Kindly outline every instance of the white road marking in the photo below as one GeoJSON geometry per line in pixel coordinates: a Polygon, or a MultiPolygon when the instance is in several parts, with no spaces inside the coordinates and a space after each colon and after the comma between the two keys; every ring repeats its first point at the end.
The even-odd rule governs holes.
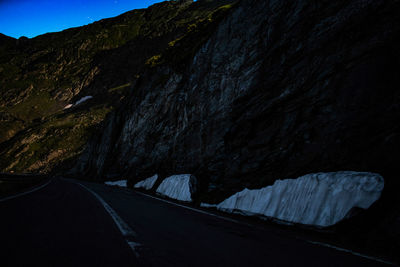
{"type": "Polygon", "coordinates": [[[36,191],[41,189],[48,185],[52,180],[47,181],[45,184],[44,184],[34,188],[28,191],[23,192],[21,193],[6,197],[0,199],[0,202],[6,201],[12,199],[29,194],[36,191]]]}
{"type": "Polygon", "coordinates": [[[141,244],[131,241],[127,241],[128,244],[134,252],[137,257],[139,257],[139,253],[137,251],[138,249],[137,248],[141,247],[141,244]]]}
{"type": "Polygon", "coordinates": [[[99,201],[112,218],[120,231],[124,237],[126,242],[133,251],[138,258],[139,255],[136,249],[136,248],[141,246],[140,244],[132,241],[131,239],[135,238],[136,234],[128,224],[117,214],[115,210],[111,208],[111,206],[106,203],[99,195],[92,190],[82,184],[75,182],[77,184],[81,186],[94,195],[99,201]]]}
{"type": "MultiPolygon", "coordinates": [[[[221,216],[200,210],[190,207],[182,205],[160,198],[140,192],[136,191],[133,191],[141,195],[148,197],[168,203],[177,206],[184,208],[204,214],[219,218],[220,219],[240,224],[250,226],[250,227],[254,228],[255,226],[247,223],[241,222],[236,220],[221,216]]],[[[305,239],[300,238],[300,240],[316,245],[318,245],[326,247],[337,250],[343,252],[350,253],[356,256],[362,257],[371,260],[391,265],[395,266],[399,266],[394,263],[377,258],[359,253],[346,249],[323,243],[312,241],[305,239]]],[[[260,229],[263,229],[261,228],[256,226],[256,227],[260,229]]]]}
{"type": "Polygon", "coordinates": [[[312,244],[326,247],[334,249],[340,251],[352,254],[353,255],[357,256],[371,260],[394,266],[398,266],[398,265],[392,262],[387,261],[374,257],[363,254],[339,247],[324,243],[320,242],[313,241],[302,239],[305,241],[312,244]]]}
{"type": "MultiPolygon", "coordinates": [[[[207,212],[170,201],[150,195],[141,192],[135,191],[135,193],[164,202],[187,209],[200,213],[215,217],[223,220],[232,222],[253,227],[255,226],[250,224],[238,221],[233,219],[207,212]]],[[[353,255],[371,260],[394,266],[399,266],[397,264],[374,257],[359,253],[354,251],[339,247],[324,243],[309,240],[300,238],[299,239],[312,244],[317,245],[337,250],[342,252],[349,253],[353,255]]],[[[91,190],[82,184],[77,183],[92,193],[103,205],[110,215],[112,217],[122,233],[124,234],[122,228],[119,223],[120,222],[128,228],[128,234],[130,231],[134,234],[129,236],[137,236],[133,231],[117,214],[101,197],[91,190]],[[116,218],[118,218],[116,222],[116,218]]],[[[141,247],[141,244],[131,241],[126,240],[126,241],[133,251],[137,257],[138,256],[137,249],[139,247],[141,247]]]]}
{"type": "Polygon", "coordinates": [[[162,201],[173,205],[177,206],[194,211],[200,213],[215,217],[219,218],[220,219],[236,223],[241,224],[252,226],[249,224],[245,223],[229,218],[221,216],[211,213],[201,210],[190,207],[176,203],[160,198],[150,195],[142,193],[143,192],[134,191],[137,193],[141,195],[145,196],[162,201]]]}

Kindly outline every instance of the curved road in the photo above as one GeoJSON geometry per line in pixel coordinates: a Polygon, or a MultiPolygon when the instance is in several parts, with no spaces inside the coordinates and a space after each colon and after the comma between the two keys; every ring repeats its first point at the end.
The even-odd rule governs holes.
{"type": "Polygon", "coordinates": [[[329,248],[314,245],[268,228],[228,220],[171,204],[130,190],[106,186],[101,184],[82,182],[91,192],[71,181],[54,179],[49,185],[32,193],[9,200],[0,202],[0,266],[388,266],[381,263],[329,248]],[[104,200],[135,233],[133,250],[129,245],[112,218],[92,192],[104,200]]]}

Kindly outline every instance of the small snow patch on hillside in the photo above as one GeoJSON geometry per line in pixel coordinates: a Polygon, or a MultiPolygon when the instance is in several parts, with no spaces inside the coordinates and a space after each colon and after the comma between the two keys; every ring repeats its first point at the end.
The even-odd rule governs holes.
{"type": "MultiPolygon", "coordinates": [[[[344,171],[345,172],[318,173],[305,175],[296,179],[277,180],[273,185],[260,189],[252,190],[246,189],[233,195],[224,201],[217,205],[217,209],[227,212],[238,212],[249,215],[261,215],[278,219],[282,221],[324,227],[333,225],[345,218],[349,213],[352,208],[361,208],[366,209],[370,207],[374,202],[380,198],[384,185],[384,181],[381,175],[372,173],[344,171]]],[[[208,204],[202,204],[204,208],[208,204]]]]}
{"type": "Polygon", "coordinates": [[[117,181],[106,181],[105,184],[111,186],[127,187],[127,180],[121,180],[117,181]]]}
{"type": "Polygon", "coordinates": [[[77,105],[78,105],[94,97],[91,96],[85,96],[83,97],[74,104],[77,105]]]}
{"type": "Polygon", "coordinates": [[[64,109],[65,110],[70,108],[74,105],[71,104],[69,104],[65,106],[64,109]]]}
{"type": "Polygon", "coordinates": [[[142,188],[146,190],[150,190],[153,187],[157,180],[158,179],[158,175],[156,173],[155,175],[139,182],[134,185],[134,188],[142,188]]]}
{"type": "Polygon", "coordinates": [[[175,175],[165,178],[157,189],[157,193],[175,199],[188,202],[192,202],[192,195],[195,191],[197,182],[195,177],[190,174],[184,174],[180,175],[175,175]]]}

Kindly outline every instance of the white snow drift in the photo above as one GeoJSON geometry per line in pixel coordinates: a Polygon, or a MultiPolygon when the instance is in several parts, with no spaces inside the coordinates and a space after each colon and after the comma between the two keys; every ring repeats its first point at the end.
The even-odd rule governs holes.
{"type": "Polygon", "coordinates": [[[310,174],[294,179],[278,180],[271,186],[255,190],[244,189],[244,190],[235,194],[216,206],[220,210],[228,212],[239,212],[248,215],[261,215],[278,219],[283,221],[324,227],[332,225],[345,218],[351,209],[356,207],[366,209],[370,207],[380,196],[384,186],[384,179],[378,174],[363,172],[357,172],[345,171],[343,172],[321,173],[310,174]]]}
{"type": "Polygon", "coordinates": [[[181,175],[174,175],[167,178],[163,180],[163,181],[157,189],[156,192],[162,195],[175,199],[183,201],[192,202],[192,195],[195,191],[197,182],[195,176],[188,174],[183,174],[181,175]]]}
{"type": "Polygon", "coordinates": [[[106,181],[105,184],[111,186],[127,187],[127,180],[121,180],[117,181],[106,181]]]}
{"type": "Polygon", "coordinates": [[[74,104],[77,105],[78,105],[94,97],[91,96],[85,96],[83,97],[74,104]]]}
{"type": "Polygon", "coordinates": [[[158,179],[158,175],[156,173],[155,175],[139,182],[134,185],[134,188],[142,188],[146,190],[150,190],[153,187],[157,180],[158,179]]]}
{"type": "Polygon", "coordinates": [[[71,104],[69,104],[65,106],[64,109],[65,110],[70,108],[74,105],[71,104]]]}
{"type": "Polygon", "coordinates": [[[85,96],[83,97],[74,104],[68,104],[63,108],[64,110],[72,108],[72,107],[80,104],[94,97],[92,96],[85,96]]]}

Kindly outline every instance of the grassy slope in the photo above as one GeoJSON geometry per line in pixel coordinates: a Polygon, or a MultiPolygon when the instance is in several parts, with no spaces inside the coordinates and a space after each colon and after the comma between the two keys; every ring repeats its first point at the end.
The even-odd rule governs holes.
{"type": "Polygon", "coordinates": [[[145,68],[149,68],[165,63],[177,66],[194,53],[198,47],[207,37],[206,30],[231,7],[229,0],[217,1],[202,0],[194,3],[170,1],[156,4],[147,9],[131,11],[117,17],[100,21],[87,26],[70,29],[57,33],[46,34],[32,39],[15,39],[0,35],[0,170],[8,172],[51,172],[54,167],[79,155],[90,136],[92,131],[99,129],[108,112],[119,106],[145,68]],[[74,102],[86,95],[93,95],[93,99],[80,106],[67,110],[62,110],[66,105],[74,102]]]}

